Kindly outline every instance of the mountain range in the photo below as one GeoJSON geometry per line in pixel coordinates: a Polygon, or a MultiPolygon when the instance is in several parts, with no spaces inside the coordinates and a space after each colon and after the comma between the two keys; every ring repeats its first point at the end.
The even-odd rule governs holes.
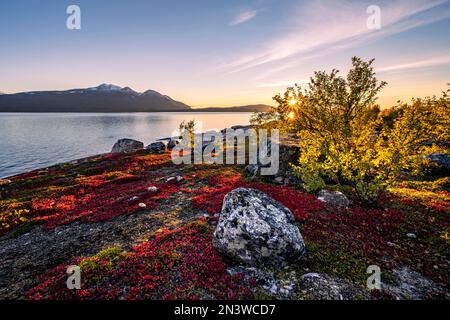
{"type": "Polygon", "coordinates": [[[100,86],[81,89],[74,89],[62,91],[39,91],[25,92],[10,94],[0,93],[0,112],[169,112],[181,111],[204,112],[223,112],[227,111],[236,112],[247,112],[266,111],[271,107],[266,105],[254,105],[226,108],[204,108],[194,109],[187,105],[168,96],[153,90],[148,90],[141,93],[135,91],[129,87],[122,87],[110,84],[101,84],[100,86]]]}

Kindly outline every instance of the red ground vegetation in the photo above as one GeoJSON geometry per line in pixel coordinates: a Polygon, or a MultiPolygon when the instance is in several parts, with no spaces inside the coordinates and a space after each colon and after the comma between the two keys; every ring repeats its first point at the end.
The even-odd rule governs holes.
{"type": "Polygon", "coordinates": [[[124,253],[119,250],[106,250],[93,257],[73,259],[72,263],[81,266],[82,274],[82,290],[69,290],[66,286],[67,275],[66,271],[69,264],[62,264],[46,272],[39,278],[40,284],[26,292],[26,298],[35,300],[46,299],[56,300],[77,299],[128,299],[132,300],[151,299],[198,299],[202,298],[219,299],[239,299],[252,298],[252,293],[241,275],[230,276],[227,272],[221,257],[212,246],[212,228],[203,220],[170,231],[166,230],[157,235],[153,239],[135,247],[130,253],[124,253]]]}

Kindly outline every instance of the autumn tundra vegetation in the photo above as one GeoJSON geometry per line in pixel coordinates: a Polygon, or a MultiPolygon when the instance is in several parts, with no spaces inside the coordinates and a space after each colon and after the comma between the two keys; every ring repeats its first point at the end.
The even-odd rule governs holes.
{"type": "MultiPolygon", "coordinates": [[[[201,164],[175,165],[168,150],[138,149],[131,152],[100,155],[26,173],[0,181],[0,297],[4,299],[347,299],[449,299],[450,192],[449,163],[450,106],[448,91],[437,97],[421,98],[383,110],[376,103],[377,94],[387,84],[376,79],[372,61],[352,58],[352,67],[345,78],[336,71],[315,73],[308,86],[287,88],[284,94],[275,96],[276,105],[269,112],[253,114],[252,125],[256,128],[277,129],[293,139],[298,156],[290,161],[291,175],[282,178],[250,174],[245,165],[201,164]],[[66,286],[67,268],[72,265],[80,266],[82,283],[80,290],[71,290],[66,286]],[[368,267],[376,265],[381,271],[381,288],[367,287],[368,267]],[[246,240],[230,246],[230,232],[238,232],[246,240]],[[268,243],[288,243],[294,252],[286,252],[268,243]],[[272,232],[277,232],[277,239],[268,238],[267,247],[260,240],[272,232]],[[237,216],[245,227],[226,219],[237,216]]],[[[191,132],[196,124],[185,121],[179,128],[191,132]]]]}

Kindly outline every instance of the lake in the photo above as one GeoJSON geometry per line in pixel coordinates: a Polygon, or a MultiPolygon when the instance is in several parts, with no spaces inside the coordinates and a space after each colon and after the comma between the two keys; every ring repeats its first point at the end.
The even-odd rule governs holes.
{"type": "Polygon", "coordinates": [[[251,113],[206,113],[178,112],[176,113],[36,113],[0,113],[0,178],[2,178],[55,164],[110,151],[114,143],[120,138],[130,138],[142,141],[146,145],[160,138],[171,136],[183,120],[189,120],[193,119],[198,121],[198,131],[218,130],[235,125],[248,125],[251,113]]]}

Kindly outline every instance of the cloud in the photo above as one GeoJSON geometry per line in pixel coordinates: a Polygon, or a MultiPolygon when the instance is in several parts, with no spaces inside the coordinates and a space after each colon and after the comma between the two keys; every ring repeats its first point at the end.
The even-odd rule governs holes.
{"type": "Polygon", "coordinates": [[[310,0],[301,2],[296,12],[286,27],[287,31],[276,38],[270,39],[257,50],[248,52],[223,66],[231,72],[236,72],[268,63],[287,59],[300,54],[302,58],[328,54],[363,43],[370,40],[374,40],[415,28],[446,18],[450,16],[450,9],[446,6],[440,10],[435,10],[430,14],[431,9],[448,2],[448,0],[412,0],[406,1],[400,0],[380,1],[382,28],[378,30],[367,29],[366,21],[369,16],[366,11],[367,7],[375,2],[371,0],[353,2],[346,0],[310,0]]]}
{"type": "Polygon", "coordinates": [[[388,66],[377,68],[376,72],[380,73],[395,72],[400,72],[402,71],[416,69],[430,67],[448,65],[450,65],[450,54],[438,56],[431,58],[407,63],[388,66]]]}
{"type": "Polygon", "coordinates": [[[229,24],[231,26],[235,26],[246,22],[252,19],[257,15],[258,11],[259,10],[248,10],[243,12],[242,12],[235,16],[229,24]]]}
{"type": "Polygon", "coordinates": [[[260,83],[258,86],[258,87],[263,88],[275,88],[284,87],[293,86],[296,84],[304,84],[309,82],[309,80],[305,79],[302,79],[298,80],[286,81],[282,81],[267,83],[260,83]]]}

